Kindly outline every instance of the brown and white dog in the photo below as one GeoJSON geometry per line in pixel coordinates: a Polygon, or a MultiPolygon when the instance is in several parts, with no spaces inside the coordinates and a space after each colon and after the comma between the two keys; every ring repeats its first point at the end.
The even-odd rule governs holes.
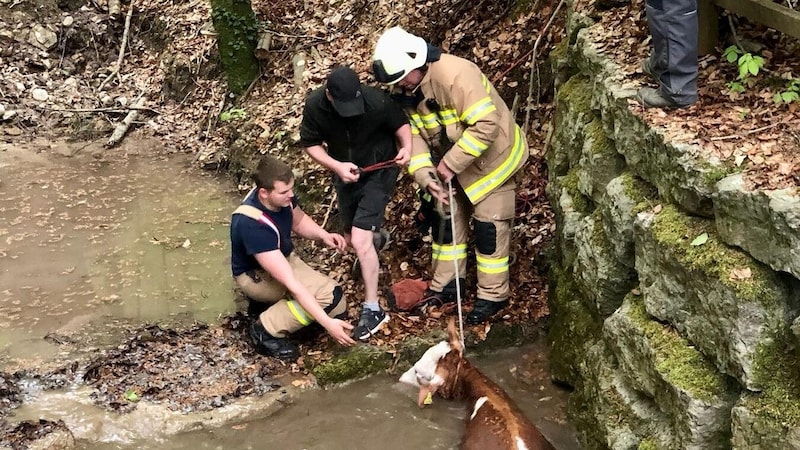
{"type": "Polygon", "coordinates": [[[461,450],[498,450],[503,449],[526,450],[550,450],[555,449],[525,416],[504,390],[488,378],[463,357],[463,349],[456,330],[454,319],[448,323],[448,341],[443,341],[427,350],[420,360],[400,377],[400,381],[419,388],[418,403],[420,407],[430,404],[434,393],[448,399],[467,399],[472,410],[466,418],[466,429],[460,445],[461,450]]]}

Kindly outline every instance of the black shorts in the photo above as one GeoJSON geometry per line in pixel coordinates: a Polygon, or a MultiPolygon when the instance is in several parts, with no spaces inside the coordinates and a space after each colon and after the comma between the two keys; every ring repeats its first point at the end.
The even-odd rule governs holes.
{"type": "Polygon", "coordinates": [[[399,173],[400,167],[390,167],[361,175],[359,182],[348,184],[343,183],[339,178],[335,179],[335,187],[337,192],[339,211],[344,232],[349,233],[352,227],[373,231],[379,230],[384,220],[385,208],[391,197],[399,173]]]}

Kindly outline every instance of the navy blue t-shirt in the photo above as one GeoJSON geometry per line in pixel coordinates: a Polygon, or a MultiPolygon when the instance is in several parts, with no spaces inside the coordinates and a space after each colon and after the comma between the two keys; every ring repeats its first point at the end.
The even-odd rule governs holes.
{"type": "MultiPolygon", "coordinates": [[[[253,255],[278,249],[278,237],[272,227],[242,214],[232,214],[230,231],[232,256],[231,258],[233,277],[261,267],[253,255]]],[[[256,189],[247,195],[242,204],[253,206],[264,212],[278,229],[280,234],[280,249],[284,256],[289,256],[293,250],[293,244],[291,240],[291,235],[293,216],[293,209],[297,204],[296,196],[292,198],[292,206],[282,208],[278,211],[271,211],[264,207],[258,199],[256,189]]]]}

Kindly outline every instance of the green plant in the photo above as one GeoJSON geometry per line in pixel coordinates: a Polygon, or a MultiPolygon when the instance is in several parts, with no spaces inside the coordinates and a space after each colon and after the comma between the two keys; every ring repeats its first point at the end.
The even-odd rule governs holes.
{"type": "Polygon", "coordinates": [[[245,110],[237,108],[232,108],[231,110],[225,111],[221,113],[219,118],[224,122],[226,122],[237,119],[243,119],[247,117],[247,114],[245,110]]]}
{"type": "Polygon", "coordinates": [[[731,92],[738,93],[744,92],[746,88],[752,86],[755,82],[754,77],[758,75],[760,71],[764,66],[765,60],[760,56],[745,52],[735,44],[727,48],[723,53],[723,57],[730,63],[736,63],[738,68],[738,76],[736,80],[732,81],[727,84],[731,92]]]}
{"type": "Polygon", "coordinates": [[[790,78],[787,82],[784,90],[777,93],[773,96],[773,100],[778,104],[783,103],[788,104],[794,102],[800,102],[800,79],[796,78],[790,78]]]}

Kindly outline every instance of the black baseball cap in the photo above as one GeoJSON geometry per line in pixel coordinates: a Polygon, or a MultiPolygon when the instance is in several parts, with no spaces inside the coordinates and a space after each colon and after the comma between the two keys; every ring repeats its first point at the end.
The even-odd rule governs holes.
{"type": "Polygon", "coordinates": [[[339,115],[343,117],[350,117],[364,114],[365,110],[361,86],[358,76],[353,70],[347,67],[341,66],[334,69],[328,77],[326,87],[332,98],[332,104],[339,115]]]}

